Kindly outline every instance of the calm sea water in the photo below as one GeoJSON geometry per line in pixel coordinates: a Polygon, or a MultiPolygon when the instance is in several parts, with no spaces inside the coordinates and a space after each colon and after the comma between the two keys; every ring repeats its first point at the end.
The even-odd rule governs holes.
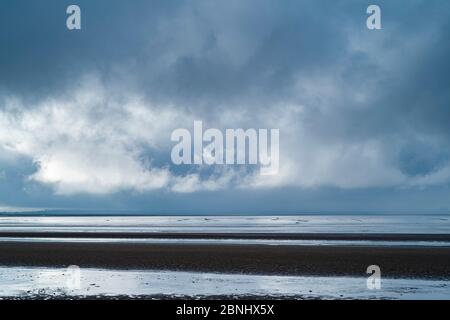
{"type": "Polygon", "coordinates": [[[223,233],[230,232],[266,232],[289,233],[415,233],[450,234],[450,216],[440,215],[425,215],[421,216],[413,215],[371,216],[363,215],[359,216],[355,215],[343,216],[330,215],[310,216],[306,215],[292,216],[137,216],[51,216],[44,217],[22,216],[0,216],[0,231],[38,231],[121,232],[191,232],[202,233],[219,232],[223,233]]]}

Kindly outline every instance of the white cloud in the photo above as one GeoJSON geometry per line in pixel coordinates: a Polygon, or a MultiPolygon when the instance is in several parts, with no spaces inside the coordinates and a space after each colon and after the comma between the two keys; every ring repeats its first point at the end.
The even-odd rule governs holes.
{"type": "Polygon", "coordinates": [[[169,183],[170,174],[167,169],[151,168],[144,167],[137,157],[123,149],[101,144],[97,146],[91,144],[86,147],[73,147],[69,149],[60,147],[56,150],[48,150],[46,154],[35,157],[38,164],[38,171],[29,179],[54,186],[57,193],[62,194],[86,193],[97,194],[110,193],[124,189],[134,189],[138,191],[146,191],[165,187],[169,183]]]}
{"type": "Polygon", "coordinates": [[[203,179],[200,174],[196,173],[188,174],[184,176],[174,178],[171,188],[172,191],[180,193],[190,193],[198,191],[214,191],[226,189],[241,182],[249,174],[236,169],[227,169],[227,167],[221,166],[210,175],[203,179]]]}
{"type": "Polygon", "coordinates": [[[5,213],[19,213],[19,212],[23,213],[41,211],[46,209],[39,208],[36,208],[22,207],[8,206],[0,204],[0,212],[5,213]]]}
{"type": "Polygon", "coordinates": [[[450,165],[448,165],[436,171],[434,171],[426,174],[411,178],[408,182],[408,186],[420,187],[424,187],[436,185],[439,185],[447,183],[450,181],[450,165]]]}
{"type": "MultiPolygon", "coordinates": [[[[178,106],[164,106],[154,105],[136,95],[122,95],[112,92],[94,77],[89,77],[84,80],[85,85],[74,89],[71,93],[26,106],[18,99],[7,98],[0,112],[0,147],[12,154],[30,157],[36,164],[36,172],[29,176],[28,180],[52,186],[57,194],[68,195],[81,193],[108,194],[123,190],[133,190],[139,192],[164,189],[179,193],[189,193],[203,190],[214,191],[230,188],[270,188],[286,186],[296,186],[306,188],[333,186],[341,188],[354,188],[440,184],[450,180],[449,169],[425,176],[411,178],[404,175],[389,159],[384,142],[374,137],[349,139],[333,135],[333,131],[323,133],[333,125],[325,121],[310,122],[312,118],[327,119],[327,112],[337,112],[327,107],[315,109],[308,105],[282,104],[256,111],[250,106],[235,107],[230,111],[211,112],[208,116],[208,126],[220,128],[280,128],[280,173],[272,176],[260,176],[258,170],[244,170],[237,166],[219,166],[208,172],[197,166],[189,168],[187,173],[176,173],[170,169],[170,134],[174,129],[182,127],[191,129],[194,119],[202,119],[203,115],[191,113],[178,106]]],[[[341,93],[332,86],[333,81],[327,79],[327,86],[320,89],[301,80],[301,87],[308,88],[303,99],[307,103],[312,103],[318,95],[325,96],[324,105],[341,93]]]]}
{"type": "Polygon", "coordinates": [[[125,189],[133,189],[139,191],[145,191],[166,187],[170,178],[170,172],[164,168],[154,168],[141,157],[145,150],[158,149],[164,134],[177,117],[171,108],[163,109],[150,108],[134,97],[121,98],[117,102],[95,78],[89,78],[86,85],[76,90],[65,98],[55,98],[40,102],[34,106],[22,106],[18,100],[7,100],[5,111],[0,112],[0,145],[11,152],[32,158],[37,165],[37,171],[28,179],[53,186],[57,194],[91,193],[98,194],[109,193],[125,189]]]}

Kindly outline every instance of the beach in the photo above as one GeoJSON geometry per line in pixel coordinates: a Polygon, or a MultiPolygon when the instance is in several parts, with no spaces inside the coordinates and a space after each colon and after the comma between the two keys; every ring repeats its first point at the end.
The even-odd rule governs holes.
{"type": "Polygon", "coordinates": [[[439,288],[440,297],[450,297],[450,235],[448,221],[438,217],[427,220],[430,225],[424,225],[419,218],[415,223],[412,218],[347,217],[324,222],[323,217],[244,217],[163,217],[98,217],[93,219],[81,217],[4,218],[0,219],[0,266],[5,278],[16,279],[3,285],[4,291],[0,296],[12,296],[18,298],[38,298],[49,291],[51,297],[85,298],[91,296],[90,284],[80,292],[67,291],[64,275],[67,267],[76,266],[96,284],[95,277],[102,278],[108,274],[114,274],[122,283],[112,288],[105,279],[97,290],[98,297],[111,298],[127,295],[139,298],[174,298],[177,293],[183,296],[217,297],[217,287],[230,288],[240,287],[239,291],[225,290],[220,296],[244,297],[255,296],[268,298],[273,291],[276,297],[310,298],[309,291],[315,291],[314,299],[328,297],[341,298],[364,297],[387,298],[414,297],[427,288],[439,288]],[[390,281],[392,290],[376,296],[366,288],[367,267],[372,265],[380,266],[383,281],[390,281]],[[185,288],[177,287],[177,277],[184,277],[186,283],[194,283],[207,273],[214,281],[205,283],[201,290],[196,286],[185,288]],[[51,269],[58,283],[51,282],[50,289],[41,281],[32,281],[34,274],[46,274],[51,269]],[[404,220],[408,220],[410,232],[391,233],[392,223],[400,223],[404,220]],[[296,283],[299,287],[295,288],[289,285],[279,292],[272,287],[285,282],[296,283]],[[23,283],[18,290],[15,281],[26,278],[31,281],[23,283]],[[154,279],[168,273],[168,283],[154,279]],[[270,290],[259,290],[271,283],[270,290]],[[246,287],[238,284],[243,281],[250,284],[246,287]],[[351,227],[356,232],[343,232],[351,227]],[[301,220],[302,226],[291,222],[301,220]],[[340,228],[332,223],[342,223],[340,228]],[[439,223],[439,228],[434,228],[434,223],[439,223]],[[320,283],[324,288],[316,290],[320,283]]]}
{"type": "Polygon", "coordinates": [[[433,247],[329,246],[310,246],[235,244],[185,244],[119,243],[65,243],[32,241],[34,242],[0,242],[0,265],[13,265],[55,267],[74,265],[98,268],[167,270],[256,274],[342,276],[365,276],[368,265],[380,265],[384,276],[395,277],[450,278],[450,247],[437,248],[433,247]]]}

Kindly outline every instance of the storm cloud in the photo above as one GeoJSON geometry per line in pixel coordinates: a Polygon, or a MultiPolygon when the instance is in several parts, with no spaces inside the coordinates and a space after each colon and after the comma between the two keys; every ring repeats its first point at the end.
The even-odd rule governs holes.
{"type": "MultiPolygon", "coordinates": [[[[368,1],[288,1],[254,0],[236,1],[135,1],[131,2],[75,1],[82,9],[82,30],[69,32],[65,27],[67,1],[2,1],[0,14],[0,190],[13,189],[0,195],[0,203],[20,205],[68,205],[78,198],[89,207],[91,196],[151,199],[155,194],[196,207],[198,199],[242,192],[263,197],[270,191],[279,195],[267,201],[278,203],[281,191],[302,200],[294,201],[287,211],[305,208],[328,208],[313,193],[331,195],[334,200],[343,195],[376,200],[379,193],[427,193],[425,205],[441,200],[437,207],[450,205],[441,195],[446,192],[450,181],[450,4],[443,1],[376,1],[382,11],[382,30],[367,30],[366,23],[368,1]],[[174,166],[170,160],[170,133],[177,128],[192,128],[193,120],[201,120],[210,128],[280,128],[280,172],[274,176],[262,176],[252,168],[237,166],[174,166]]],[[[245,198],[227,206],[223,210],[248,209],[245,198]]],[[[404,202],[404,194],[386,202],[386,209],[398,209],[395,203],[404,202]]],[[[352,201],[348,200],[341,208],[354,208],[352,201]]],[[[164,206],[163,200],[155,208],[164,206]]]]}

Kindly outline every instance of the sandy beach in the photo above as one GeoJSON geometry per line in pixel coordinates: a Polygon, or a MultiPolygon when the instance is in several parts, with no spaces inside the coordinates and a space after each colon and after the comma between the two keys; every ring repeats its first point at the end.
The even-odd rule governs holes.
{"type": "Polygon", "coordinates": [[[0,238],[56,238],[62,239],[69,238],[112,239],[197,239],[201,240],[206,239],[263,240],[319,240],[330,241],[334,240],[341,241],[408,241],[412,242],[423,241],[437,241],[450,242],[450,234],[431,234],[424,233],[420,234],[408,233],[324,233],[273,233],[252,232],[248,233],[216,232],[212,233],[208,232],[122,232],[107,231],[109,232],[93,231],[89,232],[83,231],[31,231],[9,232],[0,230],[0,238]]]}
{"type": "Polygon", "coordinates": [[[0,266],[25,266],[62,267],[70,265],[78,265],[82,267],[165,270],[232,273],[292,275],[337,276],[365,276],[367,266],[375,264],[380,266],[384,277],[400,277],[445,279],[450,278],[450,247],[413,247],[353,246],[289,246],[264,245],[190,244],[118,243],[93,243],[27,242],[14,242],[2,241],[0,245],[0,266]]]}

